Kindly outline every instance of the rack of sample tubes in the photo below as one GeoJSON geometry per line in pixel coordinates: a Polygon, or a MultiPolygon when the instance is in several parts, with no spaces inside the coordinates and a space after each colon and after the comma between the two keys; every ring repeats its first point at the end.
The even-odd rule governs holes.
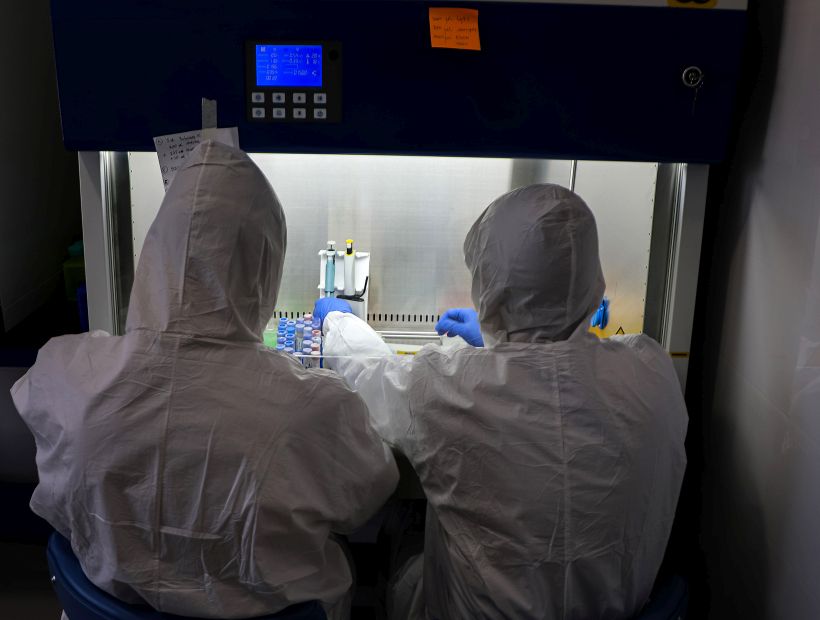
{"type": "Polygon", "coordinates": [[[286,317],[271,320],[264,332],[264,345],[295,357],[305,366],[315,368],[321,367],[322,340],[321,323],[308,312],[300,317],[290,319],[286,317]]]}

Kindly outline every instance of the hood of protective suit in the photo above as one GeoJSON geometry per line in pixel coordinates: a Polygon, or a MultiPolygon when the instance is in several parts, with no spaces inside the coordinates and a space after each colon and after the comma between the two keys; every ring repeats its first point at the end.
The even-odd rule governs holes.
{"type": "Polygon", "coordinates": [[[569,190],[557,185],[539,184],[517,189],[500,197],[488,206],[469,231],[464,244],[465,259],[472,276],[472,299],[478,311],[483,337],[487,345],[508,341],[521,342],[553,342],[567,339],[599,306],[606,286],[599,261],[597,230],[593,214],[581,198],[569,190]]]}
{"type": "Polygon", "coordinates": [[[210,140],[201,144],[191,153],[184,166],[176,175],[146,238],[131,294],[126,332],[142,329],[237,341],[260,341],[263,330],[274,309],[281,279],[286,243],[285,217],[276,195],[264,175],[244,152],[210,140]]]}

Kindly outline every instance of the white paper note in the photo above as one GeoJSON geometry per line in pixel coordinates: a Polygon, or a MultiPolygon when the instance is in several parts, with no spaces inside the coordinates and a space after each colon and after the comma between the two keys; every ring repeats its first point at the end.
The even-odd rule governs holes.
{"type": "MultiPolygon", "coordinates": [[[[176,173],[182,167],[190,152],[203,140],[203,130],[192,131],[155,137],[154,141],[164,185],[166,192],[176,173]]],[[[210,129],[205,132],[204,137],[239,149],[238,131],[236,127],[227,128],[210,129]]]]}

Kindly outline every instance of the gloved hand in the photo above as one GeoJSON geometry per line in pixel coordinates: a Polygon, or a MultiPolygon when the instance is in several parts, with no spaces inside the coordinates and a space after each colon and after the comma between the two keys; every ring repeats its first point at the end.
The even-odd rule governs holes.
{"type": "Polygon", "coordinates": [[[352,309],[350,305],[347,301],[333,297],[319,298],[315,303],[313,313],[314,317],[323,322],[325,318],[330,312],[337,311],[345,313],[352,313],[352,309]]]}
{"type": "Polygon", "coordinates": [[[480,329],[477,312],[471,308],[457,308],[447,310],[438,322],[435,327],[438,334],[442,335],[446,333],[449,337],[458,336],[462,337],[466,342],[475,347],[483,347],[484,344],[480,329]]]}
{"type": "Polygon", "coordinates": [[[608,298],[604,297],[599,307],[590,320],[591,327],[597,327],[602,330],[607,327],[609,320],[609,312],[610,302],[608,298]]]}

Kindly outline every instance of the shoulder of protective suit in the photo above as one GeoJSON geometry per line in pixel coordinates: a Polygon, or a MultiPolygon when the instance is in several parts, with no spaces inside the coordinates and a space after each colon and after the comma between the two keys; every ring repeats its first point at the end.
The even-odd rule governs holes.
{"type": "Polygon", "coordinates": [[[448,342],[444,345],[434,344],[429,344],[422,347],[415,355],[413,359],[433,362],[445,361],[459,358],[464,355],[481,354],[488,350],[481,347],[474,347],[460,339],[454,339],[452,343],[448,342]]]}
{"type": "Polygon", "coordinates": [[[652,338],[645,334],[638,334],[614,335],[607,338],[608,341],[617,343],[621,343],[634,349],[648,349],[660,351],[663,351],[662,347],[652,338]]]}
{"type": "Polygon", "coordinates": [[[90,333],[83,333],[79,334],[73,334],[63,335],[51,338],[38,352],[37,361],[44,361],[45,359],[64,360],[72,358],[90,344],[95,343],[97,336],[90,333]]]}
{"type": "Polygon", "coordinates": [[[619,336],[612,336],[606,340],[612,343],[625,346],[634,352],[639,358],[648,363],[656,363],[660,361],[667,363],[671,366],[671,360],[668,354],[657,341],[645,334],[630,334],[619,336]]]}
{"type": "Polygon", "coordinates": [[[300,380],[308,382],[307,389],[320,388],[328,397],[338,401],[351,399],[358,402],[363,402],[358,394],[351,388],[348,385],[341,376],[331,370],[315,368],[307,369],[300,367],[297,370],[300,380]]]}
{"type": "Polygon", "coordinates": [[[338,432],[343,426],[346,432],[357,432],[353,429],[361,429],[367,424],[368,418],[366,404],[359,394],[348,386],[341,377],[330,371],[322,369],[302,369],[299,377],[300,389],[305,396],[303,401],[305,406],[299,415],[296,424],[303,429],[336,429],[331,432],[338,432]]]}

